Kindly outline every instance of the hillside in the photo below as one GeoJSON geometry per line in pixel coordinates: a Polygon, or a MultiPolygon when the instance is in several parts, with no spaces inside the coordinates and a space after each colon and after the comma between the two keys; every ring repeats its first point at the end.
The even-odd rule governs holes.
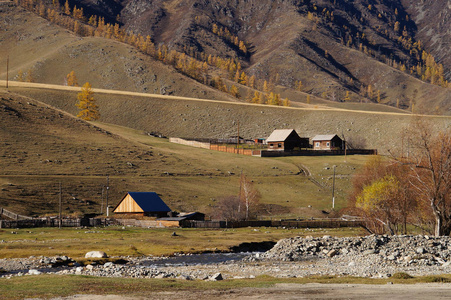
{"type": "Polygon", "coordinates": [[[165,139],[150,137],[142,130],[134,130],[119,126],[103,123],[88,123],[75,118],[66,113],[31,98],[0,91],[0,207],[27,215],[56,214],[58,210],[59,186],[61,181],[64,215],[76,215],[101,211],[102,203],[105,210],[107,174],[110,178],[109,204],[115,206],[127,191],[156,191],[174,211],[201,211],[209,214],[214,210],[216,201],[222,197],[238,193],[240,175],[242,171],[256,183],[258,190],[263,194],[260,216],[265,217],[316,216],[321,215],[320,211],[329,207],[331,165],[339,165],[336,194],[338,208],[345,205],[349,175],[365,161],[365,157],[349,158],[345,164],[341,158],[326,158],[321,160],[296,158],[270,159],[247,157],[171,144],[165,139]],[[300,172],[304,167],[309,169],[313,177],[307,177],[300,172]]]}
{"type": "MultiPolygon", "coordinates": [[[[376,103],[378,90],[381,103],[418,113],[451,114],[451,90],[423,82],[381,61],[381,57],[375,49],[392,52],[399,62],[412,60],[394,40],[395,34],[384,37],[374,30],[384,23],[374,23],[374,14],[363,13],[363,4],[357,1],[350,11],[363,16],[364,20],[355,23],[355,17],[341,4],[334,8],[326,0],[314,6],[335,12],[335,18],[350,28],[357,28],[353,34],[366,34],[375,55],[368,55],[352,45],[343,44],[340,37],[346,36],[337,25],[316,14],[314,23],[309,16],[312,5],[296,5],[288,1],[275,4],[263,1],[247,6],[211,1],[203,3],[192,1],[181,3],[177,1],[155,1],[150,5],[146,2],[135,1],[128,3],[108,1],[95,5],[86,0],[78,5],[86,5],[86,11],[105,15],[107,20],[119,13],[124,29],[144,34],[150,34],[155,45],[166,45],[170,49],[239,60],[246,74],[257,76],[257,87],[261,92],[263,80],[267,80],[276,92],[290,99],[292,106],[305,106],[308,100],[311,104],[366,110],[386,110],[376,103]],[[248,45],[249,51],[245,56],[231,43],[211,31],[212,23],[227,29],[248,45]],[[302,91],[296,90],[295,86],[298,81],[302,81],[302,91]],[[370,86],[373,92],[371,98],[365,93],[370,86]],[[348,91],[350,101],[343,102],[348,91]],[[215,7],[225,7],[222,11],[215,7]]],[[[239,99],[182,75],[173,68],[139,52],[134,48],[113,40],[96,37],[80,37],[18,7],[2,5],[0,14],[6,19],[1,28],[2,32],[0,64],[5,65],[6,55],[10,55],[10,78],[17,79],[18,72],[32,70],[34,82],[64,84],[66,75],[74,69],[80,84],[89,81],[94,87],[229,101],[243,101],[255,91],[243,85],[238,85],[240,95],[239,99]]],[[[222,74],[217,70],[210,68],[207,79],[222,74]]],[[[381,4],[379,9],[391,11],[393,7],[381,4]]],[[[233,82],[226,76],[223,80],[230,87],[233,82]]],[[[413,25],[409,29],[412,35],[416,32],[413,25]]],[[[0,78],[5,79],[6,75],[2,69],[0,78]]]]}
{"type": "MultiPolygon", "coordinates": [[[[173,98],[159,95],[117,93],[113,91],[103,91],[94,94],[100,109],[102,121],[147,132],[157,132],[167,136],[194,138],[224,138],[237,133],[239,123],[240,135],[246,138],[267,138],[274,129],[283,128],[293,128],[302,136],[311,138],[318,134],[325,134],[336,133],[348,140],[360,141],[363,147],[377,149],[382,154],[388,154],[389,150],[396,151],[401,149],[404,132],[410,123],[416,119],[415,115],[390,112],[378,112],[358,111],[324,107],[297,108],[293,107],[279,107],[241,103],[236,102],[232,103],[195,99],[173,98]]],[[[50,86],[46,88],[28,87],[26,83],[16,87],[10,87],[12,91],[34,98],[75,115],[79,109],[75,106],[77,90],[69,91],[50,86]]],[[[451,121],[450,117],[438,116],[425,117],[439,129],[449,127],[451,121]]]]}
{"type": "MultiPolygon", "coordinates": [[[[319,1],[264,1],[238,2],[220,0],[208,1],[143,1],[126,1],[106,2],[101,5],[93,1],[74,1],[83,5],[91,12],[112,19],[118,15],[125,29],[144,35],[149,35],[157,45],[162,43],[185,53],[202,53],[239,59],[246,73],[288,88],[294,88],[297,81],[302,81],[304,91],[312,95],[333,101],[343,101],[346,91],[350,92],[353,101],[376,101],[375,97],[364,93],[370,85],[374,91],[380,91],[382,103],[411,110],[413,105],[422,113],[451,114],[451,91],[421,82],[406,72],[399,71],[401,65],[414,68],[420,63],[423,50],[433,53],[436,61],[444,65],[444,74],[447,80],[451,79],[448,43],[450,36],[449,30],[442,30],[449,21],[450,9],[444,2],[430,1],[391,1],[379,0],[370,2],[364,1],[323,0],[319,1]],[[213,25],[226,29],[234,36],[248,45],[249,53],[245,55],[225,37],[214,33],[213,25]]],[[[302,98],[305,102],[305,95],[298,94],[289,98],[302,98]]]]}
{"type": "MultiPolygon", "coordinates": [[[[408,115],[385,113],[352,112],[343,110],[286,108],[190,99],[175,99],[168,96],[152,97],[113,91],[96,92],[95,96],[101,108],[102,119],[113,124],[84,122],[61,110],[52,107],[57,106],[74,114],[76,91],[52,89],[44,88],[10,87],[11,92],[0,92],[0,206],[25,214],[57,213],[58,185],[62,181],[65,214],[99,212],[102,204],[102,189],[106,184],[106,175],[110,176],[110,204],[115,205],[126,191],[157,191],[172,209],[182,211],[196,210],[211,213],[218,198],[238,192],[241,170],[254,181],[262,195],[262,216],[270,217],[319,216],[318,210],[330,208],[332,166],[337,165],[336,199],[337,209],[346,206],[346,196],[349,190],[350,176],[367,160],[365,156],[337,157],[316,157],[256,158],[205,150],[168,143],[166,139],[151,137],[145,133],[158,132],[168,135],[195,137],[222,137],[236,133],[238,120],[240,124],[240,135],[250,138],[268,136],[273,128],[294,128],[303,136],[311,136],[318,133],[341,132],[349,139],[359,140],[384,152],[389,148],[395,150],[401,146],[403,129],[415,118],[408,115]],[[50,106],[38,100],[46,101],[50,106]]],[[[428,117],[439,129],[451,126],[451,119],[444,117],[428,117]]]]}

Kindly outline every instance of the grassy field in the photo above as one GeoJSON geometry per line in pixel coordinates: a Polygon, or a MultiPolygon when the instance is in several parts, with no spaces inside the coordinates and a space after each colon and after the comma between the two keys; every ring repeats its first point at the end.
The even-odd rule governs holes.
{"type": "Polygon", "coordinates": [[[4,92],[0,101],[9,110],[1,111],[0,129],[2,146],[0,152],[0,206],[26,215],[56,214],[59,200],[58,189],[61,181],[63,192],[63,207],[65,215],[100,212],[102,201],[102,189],[106,184],[107,174],[110,180],[109,204],[115,206],[127,191],[156,191],[174,211],[200,211],[209,214],[220,197],[237,194],[239,189],[239,179],[241,171],[253,181],[262,195],[263,218],[322,216],[321,210],[331,210],[333,165],[336,165],[336,210],[346,206],[346,197],[352,174],[365,163],[368,157],[364,156],[258,158],[212,151],[169,143],[167,139],[151,137],[145,131],[107,123],[87,123],[77,119],[64,111],[56,110],[34,99],[4,92]]]}
{"type": "Polygon", "coordinates": [[[213,282],[209,281],[189,281],[169,279],[138,279],[116,278],[104,278],[84,276],[61,276],[49,275],[17,277],[10,279],[0,279],[0,294],[4,300],[12,300],[30,298],[47,299],[57,297],[65,297],[77,294],[92,295],[116,295],[133,298],[140,297],[158,297],[158,292],[164,292],[166,296],[170,293],[176,295],[184,294],[192,296],[196,293],[204,299],[214,295],[219,296],[229,291],[235,295],[241,288],[252,288],[252,291],[247,290],[247,294],[252,293],[259,295],[259,289],[273,287],[278,284],[303,284],[310,283],[333,284],[372,284],[383,285],[388,283],[401,284],[432,283],[450,283],[451,275],[414,277],[406,278],[401,273],[398,279],[395,273],[392,278],[384,279],[328,276],[282,279],[263,276],[252,279],[237,279],[213,282]]]}
{"type": "Polygon", "coordinates": [[[236,246],[245,242],[260,242],[269,241],[276,242],[283,238],[298,236],[322,236],[326,234],[336,236],[355,236],[365,234],[362,228],[323,229],[293,229],[271,228],[245,228],[220,230],[212,229],[150,229],[126,227],[106,227],[85,229],[75,228],[65,228],[61,229],[55,228],[12,229],[0,229],[0,240],[5,241],[0,244],[0,258],[7,258],[37,256],[48,256],[65,255],[77,259],[83,258],[87,252],[97,250],[105,251],[109,256],[139,256],[143,255],[166,256],[176,253],[198,253],[208,251],[229,251],[230,247],[236,246]],[[171,236],[175,230],[178,236],[171,236]]]}

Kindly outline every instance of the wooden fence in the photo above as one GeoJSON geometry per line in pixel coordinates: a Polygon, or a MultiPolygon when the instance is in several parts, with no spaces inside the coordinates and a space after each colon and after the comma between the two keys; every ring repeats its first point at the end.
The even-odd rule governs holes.
{"type": "Polygon", "coordinates": [[[25,216],[14,213],[3,208],[0,208],[0,216],[4,216],[10,219],[15,220],[29,220],[34,219],[31,217],[25,216]]]}
{"type": "MultiPolygon", "coordinates": [[[[37,218],[36,219],[18,220],[0,220],[0,228],[25,228],[48,227],[59,227],[59,218],[37,218]]],[[[100,226],[119,225],[121,224],[114,219],[109,219],[81,218],[63,218],[61,224],[62,227],[89,227],[100,226]]]]}
{"type": "Polygon", "coordinates": [[[211,144],[210,146],[210,150],[225,152],[230,153],[245,155],[250,156],[260,156],[261,152],[261,150],[246,149],[241,148],[237,148],[233,146],[227,146],[223,145],[211,144]]]}
{"type": "Polygon", "coordinates": [[[353,227],[359,227],[363,225],[363,221],[358,220],[354,221],[345,220],[337,219],[324,219],[320,220],[302,220],[298,221],[288,220],[282,220],[278,221],[274,220],[260,221],[201,221],[186,220],[180,223],[182,228],[231,228],[254,227],[275,227],[298,228],[330,228],[353,227]]]}
{"type": "MultiPolygon", "coordinates": [[[[62,227],[98,227],[114,225],[143,227],[144,228],[169,228],[173,227],[192,228],[232,228],[255,227],[275,227],[298,228],[330,228],[353,227],[359,227],[365,225],[363,220],[324,219],[302,220],[267,220],[245,221],[238,221],[212,220],[206,221],[184,220],[180,221],[156,220],[117,219],[111,218],[64,218],[62,221],[62,227]]],[[[15,220],[0,220],[0,228],[23,228],[46,227],[59,227],[59,218],[35,218],[37,219],[15,220]]]]}
{"type": "Polygon", "coordinates": [[[193,140],[188,140],[180,138],[175,138],[171,137],[170,139],[169,137],[169,142],[174,143],[190,146],[200,148],[206,149],[210,149],[210,143],[208,142],[201,142],[193,140]]]}

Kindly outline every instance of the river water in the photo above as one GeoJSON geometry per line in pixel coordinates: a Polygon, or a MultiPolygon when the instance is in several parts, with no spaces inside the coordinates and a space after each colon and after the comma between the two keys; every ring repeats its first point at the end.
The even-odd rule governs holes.
{"type": "Polygon", "coordinates": [[[163,258],[156,258],[154,259],[141,261],[141,265],[146,266],[156,267],[167,266],[182,266],[195,265],[208,264],[229,263],[236,262],[259,252],[240,252],[238,253],[209,253],[199,254],[183,255],[171,257],[163,258]]]}

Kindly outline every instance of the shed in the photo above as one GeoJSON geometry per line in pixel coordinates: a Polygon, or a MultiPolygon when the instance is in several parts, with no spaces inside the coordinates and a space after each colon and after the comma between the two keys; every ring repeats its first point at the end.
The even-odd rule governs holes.
{"type": "Polygon", "coordinates": [[[301,138],[294,129],[275,129],[267,139],[266,142],[268,145],[268,150],[287,151],[299,150],[302,148],[308,148],[309,144],[308,138],[301,138]]]}
{"type": "Polygon", "coordinates": [[[146,216],[161,217],[167,216],[167,215],[171,210],[155,192],[128,192],[114,209],[113,212],[119,214],[129,214],[146,216]]]}
{"type": "Polygon", "coordinates": [[[335,134],[331,134],[333,135],[317,135],[312,139],[313,147],[314,150],[342,150],[344,145],[343,140],[335,134]]]}

